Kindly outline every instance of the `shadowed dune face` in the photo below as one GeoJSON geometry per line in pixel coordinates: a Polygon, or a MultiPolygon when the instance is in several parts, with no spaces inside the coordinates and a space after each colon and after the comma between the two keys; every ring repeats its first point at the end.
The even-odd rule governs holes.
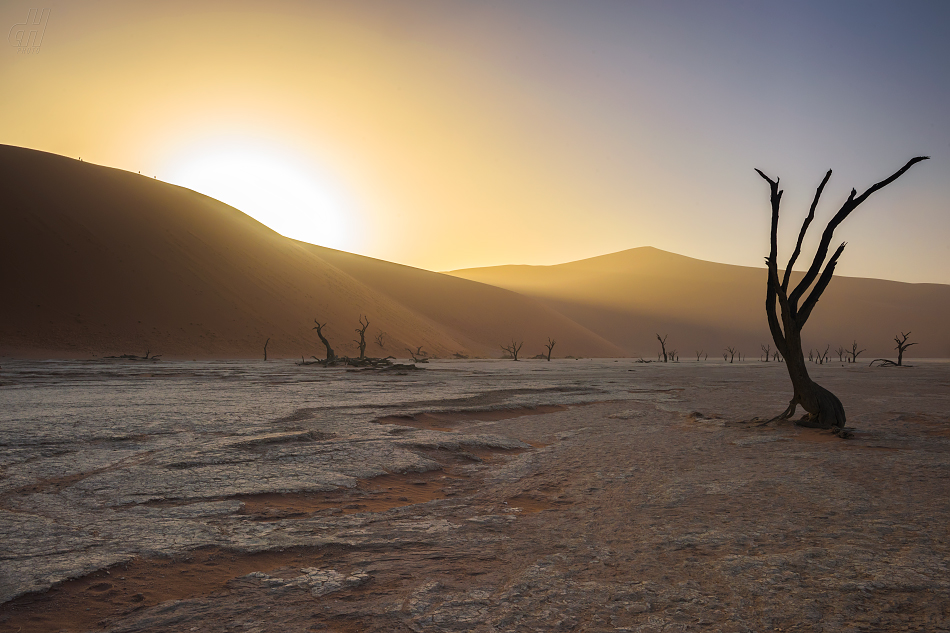
{"type": "MultiPolygon", "coordinates": [[[[760,344],[772,344],[765,317],[765,270],[707,262],[645,247],[554,266],[501,266],[451,271],[452,275],[505,288],[543,300],[563,314],[622,347],[629,354],[653,355],[658,347],[654,333],[670,334],[668,345],[678,349],[683,359],[695,358],[694,350],[704,349],[715,358],[724,346],[738,346],[750,359],[760,356],[760,344]]],[[[935,284],[911,284],[871,279],[835,277],[803,331],[805,345],[823,349],[827,344],[849,346],[856,338],[865,356],[891,356],[894,338],[899,331],[911,331],[918,346],[911,348],[917,356],[950,357],[950,333],[945,325],[950,319],[950,286],[935,284]]],[[[792,275],[795,282],[802,275],[792,275]]]]}
{"type": "Polygon", "coordinates": [[[4,231],[0,232],[0,263],[5,306],[0,316],[0,355],[85,357],[149,351],[169,357],[261,358],[266,338],[270,358],[323,355],[323,349],[311,328],[315,317],[329,324],[326,331],[338,354],[357,354],[354,329],[360,314],[369,315],[368,354],[405,356],[405,347],[422,345],[431,354],[501,355],[498,345],[518,336],[538,348],[548,335],[563,341],[562,353],[589,356],[619,356],[622,350],[538,301],[504,289],[305,244],[285,238],[237,210],[198,193],[134,174],[27,149],[0,145],[0,198],[3,202],[4,231]],[[383,349],[370,342],[379,331],[386,331],[383,349]]]}

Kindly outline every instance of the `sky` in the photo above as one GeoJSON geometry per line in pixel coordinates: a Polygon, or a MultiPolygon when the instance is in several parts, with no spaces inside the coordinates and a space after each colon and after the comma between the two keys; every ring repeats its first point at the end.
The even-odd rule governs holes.
{"type": "Polygon", "coordinates": [[[848,241],[838,274],[916,282],[950,282],[950,2],[791,2],[583,0],[399,0],[178,2],[45,0],[36,27],[23,27],[36,3],[8,0],[0,6],[0,82],[0,143],[52,152],[144,174],[200,191],[238,207],[288,237],[432,270],[507,264],[554,264],[647,245],[711,261],[760,267],[768,250],[768,188],[753,169],[781,178],[784,194],[780,256],[788,257],[815,188],[828,169],[834,170],[807,245],[816,245],[820,227],[847,197],[890,175],[914,155],[932,156],[860,207],[838,230],[835,241],[848,241]]]}

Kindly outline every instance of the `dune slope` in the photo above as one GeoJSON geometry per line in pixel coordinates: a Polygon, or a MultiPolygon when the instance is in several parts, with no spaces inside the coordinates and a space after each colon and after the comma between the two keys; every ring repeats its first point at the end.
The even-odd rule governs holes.
{"type": "Polygon", "coordinates": [[[370,317],[369,340],[385,330],[383,349],[370,342],[368,354],[406,356],[405,347],[423,345],[431,354],[501,355],[498,345],[514,337],[529,339],[536,354],[545,336],[555,336],[564,342],[561,352],[590,356],[619,356],[620,349],[534,299],[483,284],[309,245],[285,238],[236,209],[195,192],[132,173],[23,148],[0,146],[0,188],[4,229],[0,234],[0,288],[6,301],[0,317],[0,355],[44,357],[88,357],[149,351],[169,357],[261,358],[267,338],[270,358],[324,355],[312,327],[314,317],[328,323],[327,332],[338,354],[356,354],[355,329],[360,314],[370,317]]]}

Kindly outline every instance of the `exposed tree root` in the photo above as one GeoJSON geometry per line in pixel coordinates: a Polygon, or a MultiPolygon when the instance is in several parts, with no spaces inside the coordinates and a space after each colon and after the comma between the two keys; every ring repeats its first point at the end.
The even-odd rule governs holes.
{"type": "Polygon", "coordinates": [[[372,358],[368,357],[360,358],[336,357],[325,359],[319,359],[312,355],[313,361],[308,361],[301,357],[301,362],[297,363],[300,366],[319,365],[325,367],[339,367],[346,366],[355,367],[376,368],[381,369],[393,366],[394,357],[390,356],[385,358],[372,358]]]}
{"type": "Polygon", "coordinates": [[[869,365],[869,367],[873,366],[875,362],[880,362],[880,367],[913,367],[910,365],[906,365],[886,359],[874,359],[869,365]]]}

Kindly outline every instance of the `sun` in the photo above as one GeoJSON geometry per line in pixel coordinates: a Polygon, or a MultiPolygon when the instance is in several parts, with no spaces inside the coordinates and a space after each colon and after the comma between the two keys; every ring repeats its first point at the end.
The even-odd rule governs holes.
{"type": "Polygon", "coordinates": [[[243,140],[217,140],[188,148],[169,160],[162,179],[212,197],[236,208],[285,236],[306,242],[343,250],[352,249],[353,210],[340,186],[332,181],[312,160],[289,149],[269,144],[243,140]]]}

